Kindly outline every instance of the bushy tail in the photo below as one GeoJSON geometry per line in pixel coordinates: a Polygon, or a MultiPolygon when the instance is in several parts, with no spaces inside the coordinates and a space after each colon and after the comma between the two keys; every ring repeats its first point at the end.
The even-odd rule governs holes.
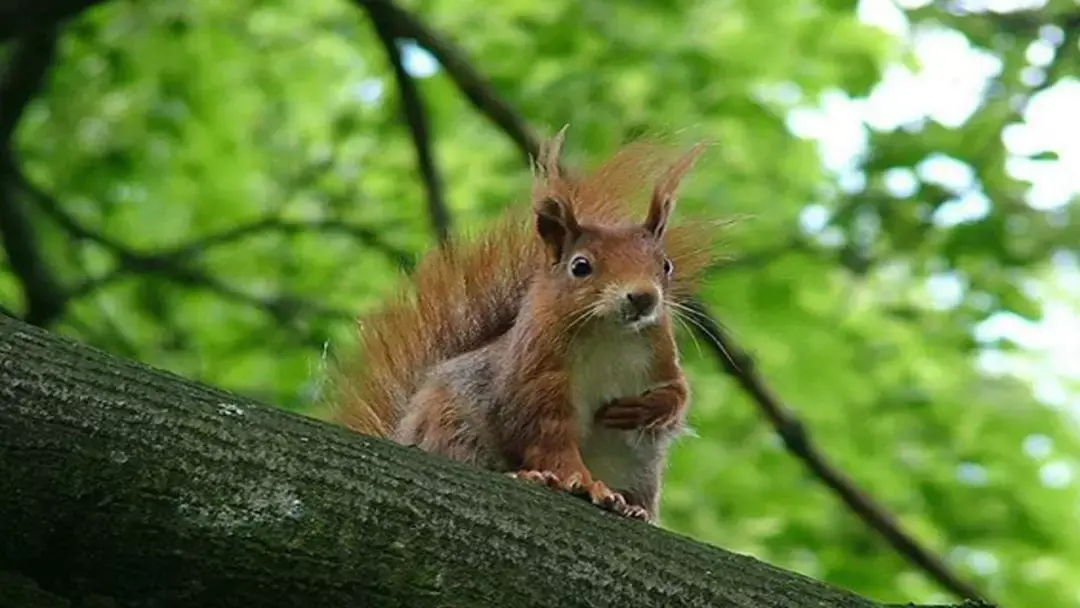
{"type": "Polygon", "coordinates": [[[390,436],[408,399],[418,388],[425,374],[433,365],[486,344],[509,329],[513,324],[524,296],[539,249],[527,218],[521,213],[512,212],[477,236],[453,239],[443,248],[430,252],[419,264],[408,282],[389,298],[381,309],[358,319],[358,357],[345,363],[337,380],[338,401],[331,415],[336,421],[355,431],[370,435],[390,436]]]}

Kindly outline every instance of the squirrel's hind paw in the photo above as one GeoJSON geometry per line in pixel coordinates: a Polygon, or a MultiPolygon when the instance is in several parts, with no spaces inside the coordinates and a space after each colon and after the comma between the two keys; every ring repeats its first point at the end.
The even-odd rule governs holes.
{"type": "Polygon", "coordinates": [[[613,491],[600,481],[594,481],[590,484],[582,484],[578,475],[571,475],[568,479],[564,480],[551,471],[543,470],[524,469],[508,473],[511,477],[537,483],[555,489],[564,491],[587,499],[594,504],[606,510],[631,519],[650,521],[648,510],[638,505],[629,504],[623,495],[613,491]]]}
{"type": "Polygon", "coordinates": [[[640,506],[627,503],[624,497],[620,493],[608,491],[607,493],[597,498],[592,498],[593,503],[609,511],[628,518],[646,521],[650,519],[647,510],[640,506]]]}
{"type": "Polygon", "coordinates": [[[630,512],[626,515],[632,518],[651,523],[655,523],[651,514],[643,507],[635,505],[630,505],[630,512]]]}
{"type": "Polygon", "coordinates": [[[507,473],[510,477],[544,485],[553,488],[562,489],[563,485],[557,475],[550,471],[544,470],[538,470],[527,469],[507,473]]]}

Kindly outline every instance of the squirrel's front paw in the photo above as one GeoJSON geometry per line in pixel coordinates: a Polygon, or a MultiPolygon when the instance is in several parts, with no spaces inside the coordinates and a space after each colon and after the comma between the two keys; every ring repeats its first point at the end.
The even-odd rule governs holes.
{"type": "Polygon", "coordinates": [[[639,429],[662,430],[670,428],[676,425],[678,416],[678,406],[669,400],[656,398],[650,395],[638,397],[626,397],[615,399],[599,410],[596,416],[597,422],[610,428],[625,430],[639,429]]]}
{"type": "Polygon", "coordinates": [[[609,489],[603,482],[596,480],[586,483],[582,483],[580,474],[572,474],[562,479],[552,471],[544,470],[524,469],[508,473],[511,477],[536,483],[567,492],[587,499],[594,504],[604,509],[629,518],[648,521],[649,517],[647,510],[640,506],[629,504],[622,495],[609,489]]]}

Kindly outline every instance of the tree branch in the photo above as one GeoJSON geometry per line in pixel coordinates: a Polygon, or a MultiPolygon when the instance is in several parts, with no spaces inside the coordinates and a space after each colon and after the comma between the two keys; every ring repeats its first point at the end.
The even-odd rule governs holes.
{"type": "Polygon", "coordinates": [[[576,498],[288,413],[102,353],[10,318],[0,316],[0,470],[4,471],[5,492],[0,493],[0,561],[1,595],[19,593],[26,608],[63,605],[118,605],[231,607],[360,606],[626,606],[635,605],[797,608],[874,608],[879,604],[752,559],[691,541],[655,527],[614,516],[576,498]]]}
{"type": "Polygon", "coordinates": [[[416,83],[404,67],[402,55],[397,44],[399,35],[393,17],[384,5],[378,2],[366,4],[367,11],[373,23],[374,29],[386,53],[397,83],[403,115],[410,132],[416,152],[418,165],[427,195],[428,214],[439,243],[446,243],[451,227],[451,216],[444,200],[442,183],[433,156],[425,108],[416,83]]]}
{"type": "Polygon", "coordinates": [[[51,29],[61,22],[76,15],[86,9],[102,2],[104,0],[0,0],[0,45],[17,36],[36,34],[42,30],[51,29]]]}
{"type": "Polygon", "coordinates": [[[128,252],[142,259],[135,265],[119,264],[112,270],[100,276],[87,279],[69,291],[68,299],[76,299],[141,269],[184,264],[215,247],[239,241],[251,235],[280,232],[290,235],[305,231],[347,234],[365,245],[380,252],[393,260],[400,269],[409,270],[413,264],[413,258],[410,253],[384,242],[373,230],[337,220],[292,221],[274,217],[269,217],[200,238],[188,243],[157,252],[140,253],[128,252]]]}
{"type": "Polygon", "coordinates": [[[14,132],[27,106],[40,89],[44,82],[55,55],[56,39],[57,34],[55,29],[47,29],[17,40],[10,58],[4,67],[0,82],[0,141],[8,148],[14,132]]]}
{"type": "MultiPolygon", "coordinates": [[[[964,598],[978,599],[982,596],[976,589],[953,573],[943,561],[905,532],[887,511],[875,503],[846,476],[831,466],[812,444],[803,427],[768,390],[760,376],[753,372],[749,357],[723,334],[714,318],[699,304],[697,321],[709,328],[703,334],[723,367],[755,401],[783,439],[789,451],[798,457],[864,521],[883,536],[904,557],[946,588],[964,598]]],[[[535,158],[539,143],[524,119],[516,114],[450,44],[442,40],[417,20],[388,0],[354,0],[358,5],[377,3],[394,16],[399,32],[408,32],[443,64],[451,78],[478,110],[500,126],[528,158],[535,158]]]]}
{"type": "Polygon", "coordinates": [[[812,441],[804,425],[780,399],[757,371],[754,360],[729,336],[701,302],[694,302],[691,307],[698,333],[706,342],[723,369],[753,401],[781,438],[788,451],[802,460],[809,470],[838,496],[858,517],[884,537],[897,552],[944,587],[963,598],[982,601],[982,594],[973,586],[960,578],[938,557],[918,543],[887,510],[878,504],[849,477],[829,462],[812,441]]]}
{"type": "Polygon", "coordinates": [[[398,37],[412,38],[435,58],[470,102],[481,114],[489,119],[514,141],[528,162],[537,157],[539,150],[539,139],[525,120],[495,92],[490,84],[480,73],[473,69],[464,53],[448,40],[432,30],[413,15],[397,6],[392,0],[352,0],[355,5],[362,8],[377,6],[398,37]]]}
{"type": "Polygon", "coordinates": [[[0,236],[12,272],[21,284],[25,301],[24,319],[31,324],[46,326],[63,313],[65,301],[64,291],[46,262],[32,224],[27,216],[17,188],[13,184],[2,152],[0,152],[0,236]]]}
{"type": "Polygon", "coordinates": [[[255,234],[271,232],[280,232],[291,235],[306,231],[312,231],[344,234],[352,237],[362,244],[381,253],[392,260],[395,264],[404,269],[410,268],[414,261],[411,253],[383,241],[376,231],[366,227],[332,219],[306,220],[287,220],[276,217],[267,217],[247,224],[243,224],[164,251],[154,255],[181,260],[193,257],[213,247],[234,242],[255,234]]]}
{"type": "Polygon", "coordinates": [[[56,44],[56,30],[49,28],[17,40],[0,79],[0,237],[13,273],[22,285],[26,305],[25,320],[36,325],[47,325],[63,312],[64,298],[62,289],[52,270],[46,262],[30,220],[27,216],[22,195],[14,175],[14,155],[12,138],[26,108],[42,87],[54,59],[56,44]]]}
{"type": "MultiPolygon", "coordinates": [[[[228,299],[262,310],[280,323],[289,323],[302,314],[312,314],[344,320],[353,318],[348,312],[328,308],[317,303],[288,295],[280,295],[266,298],[246,293],[236,289],[190,264],[182,253],[190,250],[190,246],[180,248],[181,255],[174,257],[140,253],[98,232],[85,227],[65,212],[57,201],[34,185],[21,173],[16,173],[20,186],[35,197],[38,208],[74,238],[92,242],[106,249],[118,258],[118,264],[128,273],[155,273],[174,282],[190,287],[206,289],[228,299]]],[[[65,295],[65,299],[86,293],[89,287],[99,287],[105,280],[92,281],[93,285],[85,284],[71,293],[65,295]]]]}

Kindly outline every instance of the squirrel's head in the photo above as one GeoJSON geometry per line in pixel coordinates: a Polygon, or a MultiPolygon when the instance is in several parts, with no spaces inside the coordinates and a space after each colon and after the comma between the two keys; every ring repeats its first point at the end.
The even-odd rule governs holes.
{"type": "Polygon", "coordinates": [[[578,224],[568,201],[552,197],[540,202],[536,208],[536,227],[544,244],[549,265],[548,284],[556,290],[567,314],[583,317],[567,321],[606,320],[637,330],[654,324],[659,320],[667,286],[674,270],[673,263],[665,254],[662,243],[663,230],[672,207],[670,201],[655,201],[644,223],[613,228],[578,224]]]}
{"type": "MultiPolygon", "coordinates": [[[[703,150],[699,145],[670,166],[654,184],[647,213],[643,219],[590,223],[581,222],[575,212],[575,204],[589,205],[573,187],[549,189],[534,200],[535,228],[542,242],[548,271],[544,276],[544,285],[557,301],[558,314],[565,315],[565,321],[576,326],[602,322],[635,331],[657,324],[671,301],[669,292],[679,270],[675,260],[665,248],[665,236],[675,204],[675,192],[680,181],[703,150]]],[[[547,171],[558,171],[556,162],[550,160],[561,142],[561,131],[548,151],[547,171]]]]}

